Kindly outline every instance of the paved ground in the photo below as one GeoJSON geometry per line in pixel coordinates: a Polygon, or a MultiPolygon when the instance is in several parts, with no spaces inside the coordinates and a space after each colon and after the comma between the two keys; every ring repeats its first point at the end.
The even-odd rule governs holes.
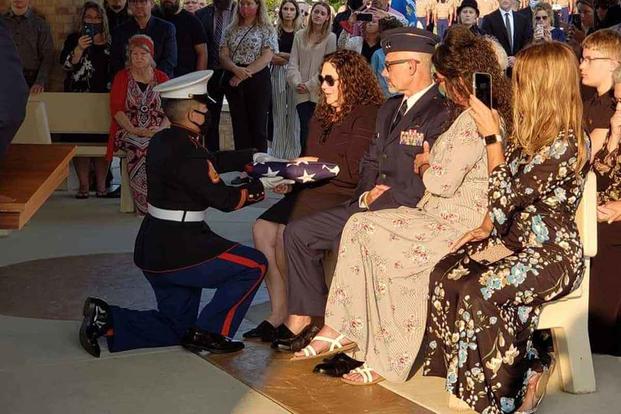
{"type": "MultiPolygon", "coordinates": [[[[94,359],[82,351],[77,342],[78,321],[18,317],[0,315],[0,412],[5,413],[155,413],[274,413],[285,412],[281,407],[202,359],[177,347],[136,351],[113,355],[106,353],[99,359],[94,359]]],[[[41,259],[84,255],[130,253],[140,221],[136,216],[118,213],[118,200],[91,199],[78,202],[65,192],[57,192],[24,229],[0,240],[0,267],[41,259]]],[[[555,392],[547,398],[542,413],[620,413],[618,392],[621,387],[621,358],[595,356],[598,393],[585,396],[576,396],[555,392]]],[[[251,224],[272,200],[229,214],[210,212],[208,221],[216,231],[225,237],[251,244],[251,224]]],[[[427,386],[422,382],[419,391],[421,403],[439,412],[446,412],[436,383],[433,392],[421,392],[427,386]],[[434,401],[423,401],[426,395],[433,396],[434,401]]],[[[261,320],[268,309],[266,289],[261,288],[247,317],[255,323],[261,320]]],[[[18,298],[22,302],[36,301],[36,278],[29,277],[18,298]]],[[[53,272],[41,274],[41,279],[53,274],[60,289],[54,289],[54,300],[60,304],[68,299],[63,297],[63,279],[53,272]]],[[[9,275],[11,279],[19,278],[19,266],[3,269],[15,269],[9,275]]]]}

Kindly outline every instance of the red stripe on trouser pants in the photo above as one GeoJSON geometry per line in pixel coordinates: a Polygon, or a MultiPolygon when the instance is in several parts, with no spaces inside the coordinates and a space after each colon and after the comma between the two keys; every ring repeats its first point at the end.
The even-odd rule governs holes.
{"type": "Polygon", "coordinates": [[[260,264],[249,258],[226,252],[218,256],[218,258],[224,260],[241,265],[248,268],[260,268],[261,276],[255,283],[250,290],[247,291],[244,295],[228,312],[225,318],[221,332],[222,335],[227,336],[229,335],[231,324],[238,307],[243,303],[252,292],[256,290],[262,281],[266,271],[266,266],[260,264]]]}

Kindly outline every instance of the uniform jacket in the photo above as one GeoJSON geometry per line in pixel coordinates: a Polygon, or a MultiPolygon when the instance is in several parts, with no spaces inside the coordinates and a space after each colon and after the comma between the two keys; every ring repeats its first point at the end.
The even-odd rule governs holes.
{"type": "Polygon", "coordinates": [[[401,132],[408,131],[420,135],[422,139],[432,145],[440,134],[449,127],[449,111],[445,98],[440,94],[437,86],[432,86],[405,115],[391,132],[390,127],[395,115],[403,100],[403,94],[388,99],[378,112],[375,138],[360,164],[360,180],[352,202],[357,204],[360,196],[363,192],[371,190],[377,183],[387,185],[392,188],[385,192],[370,207],[371,211],[402,206],[415,207],[424,192],[424,186],[420,177],[414,173],[413,168],[415,156],[423,151],[422,140],[419,145],[410,145],[406,143],[401,143],[401,132]]]}
{"type": "MultiPolygon", "coordinates": [[[[175,210],[200,211],[212,207],[225,212],[236,210],[246,205],[261,201],[264,197],[264,190],[260,180],[238,187],[226,186],[219,176],[218,172],[241,171],[244,165],[252,161],[253,150],[227,151],[212,153],[200,145],[196,137],[189,131],[177,126],[173,126],[156,134],[150,141],[146,162],[149,204],[162,209],[175,210]]],[[[157,219],[148,215],[144,219],[135,242],[134,261],[139,268],[152,272],[162,272],[178,270],[200,264],[237,245],[237,243],[224,239],[213,232],[205,222],[177,222],[157,219]]]]}

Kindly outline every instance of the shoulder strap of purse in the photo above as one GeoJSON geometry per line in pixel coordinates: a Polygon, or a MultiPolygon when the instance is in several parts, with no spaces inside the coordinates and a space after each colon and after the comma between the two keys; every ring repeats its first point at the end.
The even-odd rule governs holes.
{"type": "Polygon", "coordinates": [[[230,58],[232,61],[239,47],[250,31],[253,30],[256,25],[256,23],[246,31],[243,36],[238,43],[235,48],[232,54],[230,58]]]}

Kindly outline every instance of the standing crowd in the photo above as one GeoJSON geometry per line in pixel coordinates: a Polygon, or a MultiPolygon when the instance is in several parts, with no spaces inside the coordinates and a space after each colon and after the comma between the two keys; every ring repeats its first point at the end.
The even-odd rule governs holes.
{"type": "MultiPolygon", "coordinates": [[[[614,266],[621,233],[621,42],[619,4],[588,0],[547,2],[421,0],[398,11],[386,0],[352,1],[336,17],[328,3],[315,2],[304,15],[297,1],[282,0],[274,27],[263,0],[217,0],[203,8],[192,2],[164,0],[155,9],[151,0],[130,0],[128,14],[122,0],[103,6],[89,0],[84,4],[78,30],[66,40],[60,60],[67,73],[65,91],[110,93],[112,122],[106,161],[94,160],[98,195],[104,196],[108,160],[120,149],[126,151],[133,197],[139,212],[146,215],[136,242],[135,260],[156,293],[158,310],[134,312],[91,297],[86,302],[79,340],[90,354],[100,356],[98,339],[105,336],[110,351],[181,344],[192,351],[237,352],[244,346],[232,338],[263,279],[271,299],[271,314],[243,338],[270,343],[273,350],[291,353],[291,361],[325,358],[314,370],[354,385],[407,381],[418,353],[424,355],[424,374],[443,377],[455,403],[485,413],[535,413],[556,362],[544,337],[536,329],[542,305],[566,296],[580,285],[585,271],[581,243],[575,219],[588,171],[595,171],[598,183],[598,256],[591,261],[589,333],[593,351],[621,356],[621,288],[614,266]],[[230,212],[263,199],[266,189],[284,196],[258,218],[253,228],[254,249],[213,234],[203,218],[208,206],[230,212]],[[285,158],[289,166],[305,166],[301,183],[270,169],[261,179],[239,176],[232,185],[223,184],[218,172],[241,171],[246,163],[285,158]],[[219,151],[218,127],[224,96],[232,118],[235,152],[219,151]],[[481,73],[489,75],[491,108],[475,95],[474,77],[481,73]],[[202,288],[217,289],[214,298],[198,313],[202,288]],[[314,179],[316,170],[338,165],[330,179],[314,179]],[[330,256],[337,259],[333,276],[326,271],[330,256]]],[[[51,61],[48,50],[21,39],[27,29],[50,45],[49,26],[32,12],[27,0],[13,0],[5,19],[24,64],[24,76],[34,94],[44,90],[51,61]]],[[[79,161],[81,196],[88,196],[89,161],[79,161]]]]}

